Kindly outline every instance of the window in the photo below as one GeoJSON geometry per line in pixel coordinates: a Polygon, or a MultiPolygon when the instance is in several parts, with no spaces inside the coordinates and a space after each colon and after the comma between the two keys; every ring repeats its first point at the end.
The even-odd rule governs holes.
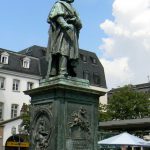
{"type": "Polygon", "coordinates": [[[13,85],[12,90],[15,91],[19,91],[19,87],[20,81],[15,79],[13,81],[13,85]]]}
{"type": "Polygon", "coordinates": [[[0,120],[3,120],[3,104],[4,103],[0,102],[0,120]]]}
{"type": "Polygon", "coordinates": [[[25,68],[29,68],[30,66],[30,59],[26,57],[23,59],[23,67],[25,68]]]}
{"type": "Polygon", "coordinates": [[[97,62],[96,58],[90,57],[91,60],[93,64],[97,64],[97,62]]]}
{"type": "Polygon", "coordinates": [[[5,78],[4,77],[0,77],[0,89],[4,89],[5,87],[5,78]]]}
{"type": "Polygon", "coordinates": [[[93,76],[94,85],[95,84],[100,84],[100,75],[99,77],[98,73],[94,73],[93,76]]]}
{"type": "Polygon", "coordinates": [[[27,90],[29,90],[33,89],[33,85],[35,85],[31,82],[27,82],[27,90]]]}
{"type": "Polygon", "coordinates": [[[17,117],[18,107],[18,105],[16,104],[12,104],[11,107],[11,118],[13,118],[17,117]]]}
{"type": "Polygon", "coordinates": [[[87,62],[87,56],[86,56],[82,54],[80,54],[80,57],[82,61],[87,62]]]}
{"type": "Polygon", "coordinates": [[[2,60],[1,58],[2,62],[2,63],[6,64],[7,62],[7,57],[6,56],[2,56],[2,60]]]}
{"type": "Polygon", "coordinates": [[[87,80],[90,80],[90,75],[88,71],[83,71],[83,78],[87,80]]]}
{"type": "Polygon", "coordinates": [[[1,55],[1,63],[6,64],[8,64],[8,60],[9,54],[7,52],[3,52],[1,55]]]}
{"type": "Polygon", "coordinates": [[[29,62],[28,61],[24,61],[23,64],[24,69],[25,68],[29,68],[29,62]]]}

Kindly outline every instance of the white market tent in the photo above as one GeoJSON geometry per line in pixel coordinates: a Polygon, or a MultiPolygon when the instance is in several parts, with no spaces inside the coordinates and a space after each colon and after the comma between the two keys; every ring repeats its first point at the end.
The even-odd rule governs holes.
{"type": "Polygon", "coordinates": [[[98,142],[98,144],[111,145],[119,145],[123,147],[124,146],[129,146],[127,145],[134,146],[146,146],[150,147],[150,144],[146,141],[142,139],[132,135],[126,132],[120,134],[109,138],[98,142]]]}

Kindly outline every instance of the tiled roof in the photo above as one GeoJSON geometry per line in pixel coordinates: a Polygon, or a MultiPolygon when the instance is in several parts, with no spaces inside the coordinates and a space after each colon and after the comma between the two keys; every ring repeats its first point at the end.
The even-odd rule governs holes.
{"type": "MultiPolygon", "coordinates": [[[[2,69],[4,69],[19,72],[28,74],[41,76],[44,78],[46,74],[47,68],[47,63],[45,59],[46,51],[46,49],[47,48],[35,45],[18,52],[15,52],[3,49],[0,49],[0,53],[7,51],[8,54],[9,52],[9,64],[3,65],[2,64],[2,69]],[[25,68],[22,67],[23,58],[26,57],[26,56],[30,58],[31,62],[30,63],[30,67],[29,69],[25,68]]],[[[90,84],[93,85],[106,88],[106,82],[105,78],[104,69],[98,58],[95,53],[80,49],[79,52],[80,53],[79,64],[76,69],[76,71],[77,77],[82,78],[83,78],[83,73],[84,71],[88,71],[90,76],[90,84]],[[98,77],[100,82],[96,83],[95,81],[93,76],[94,76],[95,73],[98,77]],[[82,60],[81,55],[87,56],[86,57],[87,61],[86,62],[82,60]],[[95,62],[95,63],[92,62],[94,58],[95,62]]]]}
{"type": "Polygon", "coordinates": [[[4,69],[17,72],[28,74],[41,76],[39,75],[41,75],[41,70],[39,68],[40,63],[39,59],[38,59],[34,57],[30,57],[29,55],[30,60],[31,60],[30,64],[30,68],[29,69],[25,68],[23,68],[23,58],[27,56],[26,55],[17,53],[15,52],[10,51],[2,49],[0,49],[0,54],[4,52],[4,51],[8,51],[7,52],[9,55],[9,59],[8,64],[1,64],[1,69],[4,69]]]}
{"type": "Polygon", "coordinates": [[[116,120],[103,122],[99,122],[99,128],[103,130],[103,129],[106,130],[114,130],[123,129],[127,129],[131,130],[139,128],[138,129],[142,128],[141,129],[147,128],[145,129],[150,129],[150,118],[138,118],[140,119],[136,119],[122,120],[116,120]]]}

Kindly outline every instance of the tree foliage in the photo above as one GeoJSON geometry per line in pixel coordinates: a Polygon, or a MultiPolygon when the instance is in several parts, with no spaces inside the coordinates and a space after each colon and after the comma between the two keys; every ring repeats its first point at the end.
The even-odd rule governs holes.
{"type": "MultiPolygon", "coordinates": [[[[109,103],[105,108],[104,114],[101,120],[114,120],[121,119],[119,120],[130,119],[134,119],[139,118],[150,117],[150,96],[148,93],[140,92],[136,91],[133,87],[134,86],[126,86],[124,87],[119,89],[115,91],[112,95],[109,100],[109,103]],[[106,118],[104,117],[107,116],[106,118]]],[[[100,113],[102,113],[101,111],[100,113]]]]}
{"type": "Polygon", "coordinates": [[[30,105],[28,105],[24,103],[23,104],[21,111],[21,117],[22,121],[21,126],[25,129],[23,130],[27,132],[25,133],[29,133],[30,119],[30,105]]]}
{"type": "Polygon", "coordinates": [[[112,117],[110,115],[107,111],[107,105],[105,104],[100,103],[99,108],[99,114],[98,118],[99,116],[99,121],[103,121],[112,120],[110,118],[112,117]]]}

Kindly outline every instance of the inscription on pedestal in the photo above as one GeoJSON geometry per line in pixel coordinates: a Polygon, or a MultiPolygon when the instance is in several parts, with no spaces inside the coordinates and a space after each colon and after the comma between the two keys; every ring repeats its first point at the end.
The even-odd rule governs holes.
{"type": "Polygon", "coordinates": [[[91,150],[91,146],[89,144],[87,140],[73,140],[73,150],[91,150]]]}
{"type": "Polygon", "coordinates": [[[67,150],[91,150],[92,148],[90,142],[88,140],[74,139],[68,139],[66,144],[67,150]]]}

